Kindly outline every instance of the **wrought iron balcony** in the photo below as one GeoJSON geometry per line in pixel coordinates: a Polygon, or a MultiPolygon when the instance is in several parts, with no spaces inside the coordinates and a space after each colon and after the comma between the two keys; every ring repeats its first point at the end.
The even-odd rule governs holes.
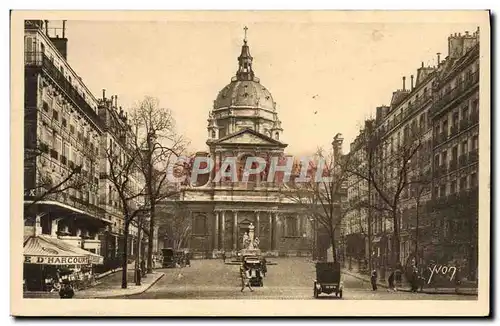
{"type": "Polygon", "coordinates": [[[64,75],[45,54],[37,52],[25,52],[25,67],[30,68],[40,68],[53,79],[65,96],[67,97],[91,119],[97,126],[102,127],[102,123],[96,112],[80,94],[72,84],[68,81],[64,75]]]}
{"type": "Polygon", "coordinates": [[[435,114],[439,113],[443,108],[457,99],[459,99],[462,95],[467,93],[467,91],[471,89],[478,83],[479,79],[479,72],[477,71],[468,77],[467,77],[465,81],[456,85],[456,86],[437,98],[434,103],[431,112],[435,114]]]}

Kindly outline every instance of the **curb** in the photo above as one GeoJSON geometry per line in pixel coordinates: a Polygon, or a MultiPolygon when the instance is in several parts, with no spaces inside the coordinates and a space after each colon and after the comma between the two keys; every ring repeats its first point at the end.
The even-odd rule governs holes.
{"type": "Polygon", "coordinates": [[[116,294],[106,295],[90,298],[81,298],[84,299],[104,299],[120,297],[127,297],[129,296],[141,294],[147,291],[148,290],[160,280],[165,274],[166,273],[161,273],[158,278],[146,287],[139,290],[137,292],[125,294],[116,294]]]}
{"type": "Polygon", "coordinates": [[[153,281],[153,282],[143,289],[134,293],[124,294],[111,295],[109,296],[98,297],[98,299],[101,298],[106,298],[123,297],[127,297],[129,296],[141,294],[147,291],[148,290],[160,280],[165,274],[166,273],[161,273],[157,279],[153,281]]]}
{"type": "MultiPolygon", "coordinates": [[[[474,296],[478,296],[478,294],[476,293],[456,292],[434,292],[428,291],[422,290],[424,291],[418,291],[418,293],[429,294],[450,295],[455,295],[474,296]]],[[[353,277],[367,282],[370,283],[370,280],[368,280],[360,276],[347,271],[343,271],[344,273],[349,275],[353,277]]],[[[399,292],[403,292],[412,293],[412,291],[407,289],[400,289],[396,290],[399,292]]],[[[388,286],[384,284],[380,283],[376,283],[378,284],[376,285],[384,288],[388,288],[388,286]]]]}

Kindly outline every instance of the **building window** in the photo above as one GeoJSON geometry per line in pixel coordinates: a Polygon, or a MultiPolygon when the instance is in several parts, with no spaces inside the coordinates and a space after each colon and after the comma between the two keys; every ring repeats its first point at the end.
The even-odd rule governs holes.
{"type": "Polygon", "coordinates": [[[194,217],[193,218],[193,234],[203,235],[206,234],[207,227],[206,222],[206,216],[202,215],[198,215],[194,217]]]}
{"type": "Polygon", "coordinates": [[[73,134],[75,133],[75,129],[74,125],[70,125],[70,133],[73,134]]]}
{"type": "Polygon", "coordinates": [[[468,112],[468,105],[467,105],[463,107],[462,110],[462,120],[470,118],[467,116],[469,115],[468,112]]]}
{"type": "Polygon", "coordinates": [[[62,118],[62,125],[65,129],[67,126],[67,122],[66,118],[62,118]]]}
{"type": "Polygon", "coordinates": [[[477,173],[473,173],[472,175],[471,173],[470,183],[470,187],[473,188],[477,187],[477,173]]]}
{"type": "Polygon", "coordinates": [[[451,183],[450,190],[450,194],[452,194],[456,193],[456,190],[457,184],[456,180],[453,180],[451,183]]]}
{"type": "Polygon", "coordinates": [[[285,224],[286,228],[285,232],[286,236],[290,237],[294,237],[299,236],[298,224],[298,220],[296,216],[287,216],[286,219],[285,224]]]}
{"type": "Polygon", "coordinates": [[[462,191],[466,189],[467,183],[467,177],[465,176],[461,178],[460,181],[460,191],[462,191]]]}
{"type": "Polygon", "coordinates": [[[53,119],[57,121],[59,121],[59,116],[58,111],[54,110],[53,111],[53,119]]]}
{"type": "Polygon", "coordinates": [[[466,140],[462,142],[462,148],[461,153],[463,154],[467,154],[468,152],[468,141],[466,140]]]}
{"type": "Polygon", "coordinates": [[[451,160],[456,161],[458,158],[458,147],[456,146],[455,145],[452,149],[452,156],[451,160]]]}
{"type": "Polygon", "coordinates": [[[446,185],[441,185],[440,188],[440,197],[442,197],[446,196],[446,185]]]}
{"type": "Polygon", "coordinates": [[[472,142],[472,150],[476,150],[478,147],[478,137],[476,134],[474,137],[473,135],[472,142]]]}
{"type": "Polygon", "coordinates": [[[441,159],[442,164],[446,164],[447,162],[447,152],[445,149],[442,153],[442,161],[441,159]]]}
{"type": "Polygon", "coordinates": [[[45,101],[43,101],[43,110],[48,113],[49,111],[49,104],[45,101]]]}

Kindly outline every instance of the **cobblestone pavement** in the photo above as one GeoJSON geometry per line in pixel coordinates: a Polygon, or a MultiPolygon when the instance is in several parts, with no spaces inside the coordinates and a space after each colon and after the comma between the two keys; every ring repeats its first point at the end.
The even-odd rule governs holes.
{"type": "MultiPolygon", "coordinates": [[[[278,264],[268,266],[268,273],[264,279],[264,286],[254,288],[254,292],[250,292],[247,288],[242,294],[240,288],[239,269],[238,265],[225,264],[220,260],[193,260],[191,267],[172,269],[161,269],[166,275],[148,290],[142,294],[126,296],[130,299],[246,299],[313,299],[313,282],[315,275],[314,264],[305,258],[276,258],[270,260],[278,264]]],[[[381,288],[377,291],[372,291],[369,283],[344,273],[343,277],[344,283],[343,299],[412,300],[476,300],[478,296],[445,295],[401,292],[390,292],[386,289],[381,288]]],[[[333,294],[320,299],[327,299],[338,300],[333,294]]]]}

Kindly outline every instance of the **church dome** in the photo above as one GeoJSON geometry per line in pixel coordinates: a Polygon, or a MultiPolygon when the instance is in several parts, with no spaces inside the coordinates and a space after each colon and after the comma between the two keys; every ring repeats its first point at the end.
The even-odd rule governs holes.
{"type": "Polygon", "coordinates": [[[214,109],[230,107],[257,107],[274,111],[275,109],[275,104],[271,94],[268,89],[261,85],[257,78],[250,80],[241,80],[234,78],[231,82],[220,91],[214,104],[214,109]]]}

